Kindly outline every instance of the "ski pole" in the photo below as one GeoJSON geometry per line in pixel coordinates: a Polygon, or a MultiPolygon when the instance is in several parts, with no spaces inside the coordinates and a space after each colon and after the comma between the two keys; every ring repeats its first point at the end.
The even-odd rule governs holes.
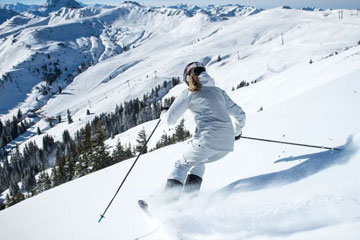
{"type": "Polygon", "coordinates": [[[273,140],[267,139],[255,138],[251,137],[241,136],[240,138],[252,140],[262,141],[275,143],[284,144],[300,146],[306,147],[317,148],[332,150],[335,150],[340,151],[343,149],[328,147],[320,146],[304,144],[288,142],[273,140]]]}
{"type": "Polygon", "coordinates": [[[161,119],[160,118],[155,127],[151,133],[149,137],[142,148],[134,162],[125,176],[123,180],[117,190],[115,194],[107,206],[104,212],[100,216],[100,220],[99,218],[98,222],[99,224],[104,217],[105,219],[105,214],[116,197],[121,188],[132,170],[137,162],[140,156],[143,152],[144,151],[147,144],[150,139],[160,123],[161,119]]]}

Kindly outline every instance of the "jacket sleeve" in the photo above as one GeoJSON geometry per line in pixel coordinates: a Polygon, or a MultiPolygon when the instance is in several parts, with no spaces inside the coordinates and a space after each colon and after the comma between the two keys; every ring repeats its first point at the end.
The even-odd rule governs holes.
{"type": "Polygon", "coordinates": [[[169,125],[174,125],[177,121],[185,112],[188,109],[190,101],[190,95],[188,89],[186,89],[178,96],[172,104],[168,111],[166,113],[164,117],[161,119],[169,125]]]}
{"type": "Polygon", "coordinates": [[[246,115],[242,108],[239,106],[234,102],[232,100],[227,94],[224,90],[223,93],[224,96],[227,109],[230,115],[234,117],[236,121],[235,124],[235,134],[237,135],[241,134],[241,131],[242,129],[245,125],[246,115]]]}

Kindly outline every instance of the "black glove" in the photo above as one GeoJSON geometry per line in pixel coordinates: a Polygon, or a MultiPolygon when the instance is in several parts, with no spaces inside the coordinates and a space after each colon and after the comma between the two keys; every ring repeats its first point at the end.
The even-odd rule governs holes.
{"type": "Polygon", "coordinates": [[[241,137],[242,133],[241,133],[237,136],[235,136],[235,140],[239,140],[241,137]]]}

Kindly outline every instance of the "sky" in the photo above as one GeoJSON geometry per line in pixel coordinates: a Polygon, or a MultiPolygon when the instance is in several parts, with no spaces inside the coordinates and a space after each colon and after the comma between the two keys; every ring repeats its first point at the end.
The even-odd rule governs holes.
{"type": "MultiPolygon", "coordinates": [[[[138,0],[138,2],[144,5],[148,5],[157,6],[166,5],[164,6],[171,5],[180,3],[195,4],[201,6],[211,4],[215,4],[219,5],[231,3],[239,3],[237,4],[252,6],[264,8],[271,8],[286,5],[295,8],[305,7],[330,8],[337,8],[356,9],[360,8],[360,0],[200,0],[196,1],[192,0],[138,0]]],[[[119,4],[123,2],[122,0],[82,0],[80,1],[86,4],[92,4],[97,3],[115,5],[119,4]]],[[[0,0],[0,3],[11,3],[20,2],[26,4],[42,4],[47,0],[0,0]]]]}

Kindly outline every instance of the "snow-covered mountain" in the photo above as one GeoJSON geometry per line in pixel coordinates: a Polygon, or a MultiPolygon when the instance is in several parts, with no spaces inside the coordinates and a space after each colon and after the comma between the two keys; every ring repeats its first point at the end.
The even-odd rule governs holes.
{"type": "Polygon", "coordinates": [[[74,0],[47,0],[42,8],[39,9],[42,11],[56,11],[64,7],[67,8],[80,8],[83,6],[74,0]]]}
{"type": "MultiPolygon", "coordinates": [[[[71,81],[79,72],[90,66],[116,55],[121,54],[125,51],[138,47],[146,42],[157,33],[167,32],[178,26],[185,26],[184,22],[194,22],[194,26],[219,19],[217,15],[213,15],[208,12],[192,12],[179,8],[161,8],[145,7],[133,2],[127,2],[113,9],[88,7],[78,9],[64,7],[44,17],[31,15],[27,15],[11,19],[0,26],[0,34],[2,38],[0,58],[2,62],[0,66],[2,77],[0,100],[7,100],[5,106],[0,106],[1,114],[23,102],[20,106],[26,111],[38,107],[32,106],[34,102],[30,99],[30,106],[27,99],[34,94],[34,87],[43,84],[43,80],[55,79],[60,86],[65,87],[67,82],[71,81]],[[7,97],[6,92],[11,93],[11,98],[7,97]],[[165,20],[168,24],[162,24],[165,20]],[[27,76],[25,80],[22,76],[27,76]]],[[[54,6],[57,2],[48,1],[47,6],[54,6]]],[[[46,97],[37,96],[43,101],[47,102],[46,97]]],[[[189,33],[194,31],[189,28],[189,33]]]]}
{"type": "Polygon", "coordinates": [[[196,5],[181,4],[177,4],[177,5],[170,6],[170,8],[177,9],[181,9],[187,12],[189,16],[193,16],[197,13],[202,13],[207,14],[211,16],[222,17],[248,16],[254,14],[258,13],[263,10],[258,8],[253,7],[238,5],[240,4],[217,5],[209,5],[205,7],[200,7],[196,5]]]}
{"type": "Polygon", "coordinates": [[[6,9],[15,11],[20,13],[27,12],[36,11],[40,9],[41,5],[37,5],[33,4],[29,5],[17,2],[13,4],[0,4],[0,8],[2,9],[6,9]]]}
{"type": "Polygon", "coordinates": [[[13,17],[18,15],[20,14],[15,11],[6,9],[0,9],[0,24],[4,23],[4,22],[13,17]]]}
{"type": "MultiPolygon", "coordinates": [[[[160,197],[167,175],[187,144],[183,142],[148,153],[142,156],[101,224],[97,221],[134,159],[126,161],[46,191],[0,212],[0,239],[134,239],[152,232],[159,224],[148,219],[137,207],[137,199],[148,198],[154,217],[162,223],[160,229],[149,235],[146,239],[169,239],[180,231],[183,239],[357,239],[360,227],[359,164],[359,127],[360,115],[357,109],[360,102],[360,33],[358,29],[360,19],[350,10],[344,10],[344,18],[340,20],[337,11],[305,11],[279,8],[261,11],[256,14],[239,14],[240,6],[209,7],[202,10],[195,7],[144,7],[130,2],[111,9],[94,9],[90,7],[78,9],[63,8],[44,17],[25,14],[11,18],[0,26],[0,71],[3,76],[0,86],[0,110],[2,122],[13,117],[20,107],[24,112],[38,107],[37,113],[44,117],[36,120],[26,133],[10,143],[8,147],[36,141],[41,147],[43,136],[36,133],[37,128],[61,142],[64,129],[73,134],[96,116],[113,112],[118,104],[137,98],[141,98],[154,87],[181,75],[184,66],[191,61],[201,61],[216,81],[247,113],[247,122],[243,134],[247,136],[342,148],[343,152],[267,143],[242,139],[236,142],[235,151],[219,161],[208,165],[202,189],[198,198],[185,197],[175,204],[165,204],[160,197]],[[60,115],[65,118],[67,110],[71,111],[74,121],[71,125],[63,121],[51,127],[46,119],[60,115]],[[51,82],[50,95],[40,95],[45,76],[51,82]],[[236,88],[243,81],[249,83],[247,87],[236,88]],[[63,88],[62,93],[57,93],[58,85],[63,88]],[[85,113],[88,108],[92,114],[85,113]]],[[[111,148],[119,141],[135,145],[138,132],[144,128],[148,135],[158,121],[154,119],[106,140],[111,148]]],[[[149,143],[149,147],[154,147],[163,133],[175,131],[167,125],[160,125],[149,143]]],[[[191,114],[185,113],[185,127],[193,132],[195,127],[191,114]]],[[[165,97],[176,96],[187,86],[181,84],[170,90],[165,97]]]]}
{"type": "Polygon", "coordinates": [[[211,13],[212,14],[222,17],[226,17],[243,16],[247,16],[259,13],[259,12],[263,10],[255,7],[244,6],[236,4],[227,4],[229,5],[218,6],[212,5],[208,5],[205,9],[211,13]]]}

